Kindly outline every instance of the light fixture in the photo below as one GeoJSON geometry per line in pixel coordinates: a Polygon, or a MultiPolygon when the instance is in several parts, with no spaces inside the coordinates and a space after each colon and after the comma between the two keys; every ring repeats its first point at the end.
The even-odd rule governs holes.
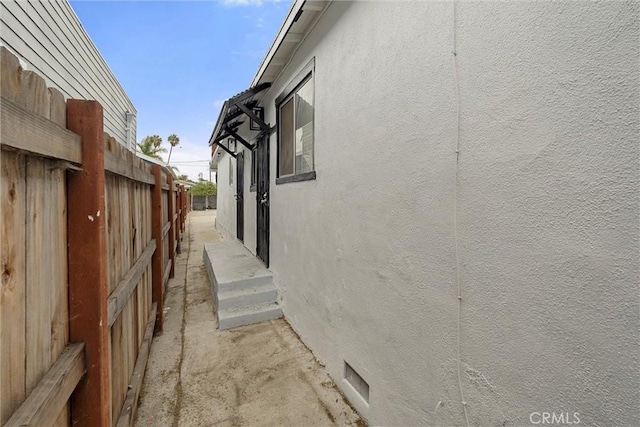
{"type": "Polygon", "coordinates": [[[227,148],[233,153],[237,152],[236,151],[236,142],[234,138],[228,138],[227,143],[227,148]]]}

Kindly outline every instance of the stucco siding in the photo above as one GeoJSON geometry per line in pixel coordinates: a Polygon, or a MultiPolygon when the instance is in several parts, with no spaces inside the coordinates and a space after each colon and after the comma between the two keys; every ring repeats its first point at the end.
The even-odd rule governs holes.
{"type": "Polygon", "coordinates": [[[104,129],[120,143],[131,148],[136,144],[136,120],[134,115],[129,140],[126,131],[126,112],[135,113],[135,108],[82,26],[68,2],[44,1],[2,1],[0,5],[0,20],[2,24],[0,35],[0,42],[20,58],[25,68],[35,71],[46,79],[48,85],[60,89],[66,98],[85,99],[94,99],[100,102],[104,110],[104,129]]]}
{"type": "MultiPolygon", "coordinates": [[[[454,25],[453,3],[419,2],[334,2],[264,98],[266,120],[275,125],[274,100],[300,70],[315,57],[315,180],[276,185],[277,138],[271,135],[270,264],[288,320],[356,407],[374,425],[466,425],[459,383],[464,394],[470,425],[530,425],[533,412],[578,413],[582,424],[633,426],[640,424],[637,402],[640,397],[639,340],[640,305],[637,296],[639,269],[639,141],[640,137],[639,4],[635,2],[576,3],[458,2],[454,25]],[[345,360],[370,384],[370,399],[367,404],[343,378],[345,360]],[[458,78],[453,57],[454,26],[457,38],[458,78]]],[[[248,209],[244,223],[255,223],[255,210],[248,209]]]]}
{"type": "Polygon", "coordinates": [[[245,162],[245,172],[244,181],[245,185],[244,200],[244,211],[245,215],[244,228],[244,245],[254,254],[256,254],[257,246],[257,223],[256,219],[257,211],[257,195],[256,191],[250,192],[251,166],[251,160],[252,152],[248,150],[244,150],[245,162]]]}
{"type": "Polygon", "coordinates": [[[236,226],[237,222],[236,209],[236,201],[234,197],[236,193],[235,182],[235,175],[234,175],[233,186],[229,182],[229,168],[231,163],[234,174],[236,170],[235,160],[230,158],[226,153],[223,153],[218,161],[217,167],[218,167],[216,175],[217,179],[217,202],[216,227],[225,239],[236,239],[236,226]]]}
{"type": "MultiPolygon", "coordinates": [[[[637,76],[637,13],[622,13],[629,5],[510,5],[486,4],[459,5],[458,24],[461,122],[458,191],[458,222],[462,295],[461,340],[462,380],[471,420],[482,424],[525,423],[531,411],[580,411],[585,422],[632,425],[639,414],[618,403],[638,394],[636,352],[618,353],[636,339],[637,304],[626,299],[637,283],[637,185],[637,76]],[[612,24],[618,29],[617,37],[610,37],[612,24]],[[617,399],[605,390],[618,389],[617,399]]],[[[371,384],[371,402],[367,406],[343,383],[358,408],[375,424],[463,423],[457,380],[457,298],[453,226],[453,209],[456,136],[455,77],[452,59],[452,10],[450,4],[334,4],[289,68],[291,76],[314,55],[316,59],[316,181],[272,187],[272,235],[271,266],[282,288],[286,316],[339,380],[345,359],[371,384]]]]}
{"type": "MultiPolygon", "coordinates": [[[[229,160],[230,156],[225,152],[221,150],[220,156],[217,161],[218,165],[217,177],[218,181],[218,198],[216,226],[225,239],[237,239],[237,203],[234,197],[237,191],[236,187],[237,173],[237,164],[235,159],[231,160],[233,167],[233,185],[229,185],[229,160]]],[[[256,191],[250,192],[251,166],[251,158],[252,152],[239,144],[238,143],[237,153],[244,152],[244,239],[243,244],[254,254],[256,254],[257,227],[256,216],[256,191]]]]}

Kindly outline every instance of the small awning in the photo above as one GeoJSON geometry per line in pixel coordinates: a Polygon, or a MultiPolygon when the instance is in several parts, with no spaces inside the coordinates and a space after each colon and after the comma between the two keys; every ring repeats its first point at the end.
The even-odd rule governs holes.
{"type": "Polygon", "coordinates": [[[209,142],[210,146],[216,144],[234,157],[236,156],[226,147],[221,142],[227,138],[232,137],[250,149],[253,149],[253,145],[248,142],[237,133],[238,129],[244,122],[241,118],[245,116],[258,125],[261,131],[269,133],[273,130],[254,110],[258,106],[258,101],[254,99],[257,94],[271,87],[271,83],[267,82],[241,92],[225,101],[223,105],[215,127],[209,142]]]}

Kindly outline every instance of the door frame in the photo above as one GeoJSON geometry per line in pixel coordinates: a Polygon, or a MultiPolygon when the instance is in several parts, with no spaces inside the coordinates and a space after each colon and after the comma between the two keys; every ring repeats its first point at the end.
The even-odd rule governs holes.
{"type": "Polygon", "coordinates": [[[240,152],[236,157],[236,210],[237,223],[236,232],[237,239],[244,243],[244,152],[240,152]]]}
{"type": "Polygon", "coordinates": [[[269,265],[270,239],[270,194],[269,190],[270,182],[270,167],[269,148],[270,142],[269,133],[265,133],[257,139],[257,147],[255,152],[257,156],[256,197],[256,256],[263,261],[267,268],[269,265]]]}

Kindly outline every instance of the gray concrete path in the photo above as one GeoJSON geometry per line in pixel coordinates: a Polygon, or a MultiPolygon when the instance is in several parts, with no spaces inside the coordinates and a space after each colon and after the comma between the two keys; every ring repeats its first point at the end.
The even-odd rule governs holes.
{"type": "Polygon", "coordinates": [[[137,414],[136,426],[287,426],[364,425],[360,418],[348,405],[321,366],[284,320],[280,319],[225,331],[217,330],[213,310],[213,301],[202,258],[203,244],[221,239],[214,227],[215,211],[197,211],[189,214],[182,253],[176,260],[176,276],[169,281],[165,304],[164,334],[154,338],[146,371],[137,414]]]}

